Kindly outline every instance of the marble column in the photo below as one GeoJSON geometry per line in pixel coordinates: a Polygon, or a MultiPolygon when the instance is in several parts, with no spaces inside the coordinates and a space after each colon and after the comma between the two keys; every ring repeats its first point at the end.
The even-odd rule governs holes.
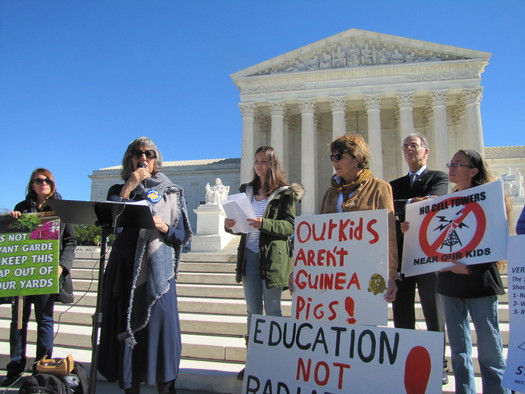
{"type": "Polygon", "coordinates": [[[338,96],[334,97],[330,97],[330,102],[332,114],[332,120],[333,124],[332,133],[332,140],[336,140],[335,139],[346,134],[345,114],[346,104],[346,96],[338,96]]]}
{"type": "Polygon", "coordinates": [[[301,115],[301,182],[305,190],[305,194],[302,200],[301,207],[301,214],[314,214],[316,209],[317,179],[317,155],[314,117],[316,105],[315,104],[315,98],[299,100],[301,115]]]}
{"type": "Polygon", "coordinates": [[[381,123],[380,119],[381,101],[381,93],[376,94],[365,94],[364,97],[368,120],[368,142],[371,152],[371,158],[369,166],[374,175],[379,178],[383,178],[383,151],[382,146],[381,123]]]}
{"type": "Polygon", "coordinates": [[[467,89],[463,92],[463,98],[465,102],[466,130],[464,129],[466,146],[464,148],[474,149],[484,155],[484,147],[480,106],[482,94],[482,89],[480,86],[479,88],[467,89]]]}
{"type": "Polygon", "coordinates": [[[403,174],[407,172],[408,168],[404,160],[403,154],[400,150],[404,140],[409,134],[414,133],[413,109],[414,101],[414,92],[410,91],[410,92],[397,92],[396,102],[399,110],[399,126],[397,155],[399,168],[403,174]]]}
{"type": "Polygon", "coordinates": [[[239,105],[242,117],[242,141],[241,154],[240,177],[240,183],[242,184],[250,181],[250,176],[252,169],[252,165],[254,157],[254,124],[256,108],[255,103],[240,103],[239,105]]]}
{"type": "Polygon", "coordinates": [[[281,100],[277,101],[269,101],[271,118],[271,127],[270,144],[275,150],[278,156],[282,161],[284,157],[284,117],[285,105],[284,101],[281,100]]]}
{"type": "Polygon", "coordinates": [[[446,108],[447,102],[447,90],[437,90],[431,91],[432,121],[432,126],[431,130],[432,134],[432,145],[430,148],[430,155],[433,159],[432,161],[434,169],[445,171],[446,167],[445,164],[450,160],[449,137],[446,108]]]}

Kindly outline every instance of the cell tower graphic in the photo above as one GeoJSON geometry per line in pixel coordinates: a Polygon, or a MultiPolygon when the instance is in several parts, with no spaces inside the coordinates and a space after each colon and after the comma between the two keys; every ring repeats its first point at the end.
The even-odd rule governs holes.
{"type": "Polygon", "coordinates": [[[435,228],[434,231],[441,231],[446,230],[446,235],[444,240],[440,247],[440,249],[445,247],[449,247],[449,252],[452,252],[453,247],[458,244],[463,246],[461,240],[457,231],[465,227],[469,228],[469,226],[462,222],[457,222],[458,217],[459,217],[463,210],[463,208],[458,211],[453,219],[449,219],[445,216],[436,216],[439,220],[440,225],[435,228]]]}

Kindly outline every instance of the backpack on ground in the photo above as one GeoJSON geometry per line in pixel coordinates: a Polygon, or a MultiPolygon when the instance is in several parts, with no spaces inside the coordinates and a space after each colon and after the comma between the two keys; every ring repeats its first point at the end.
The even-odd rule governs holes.
{"type": "Polygon", "coordinates": [[[37,372],[24,380],[19,390],[19,393],[24,394],[73,394],[73,392],[65,382],[57,376],[46,373],[39,373],[37,372]]]}

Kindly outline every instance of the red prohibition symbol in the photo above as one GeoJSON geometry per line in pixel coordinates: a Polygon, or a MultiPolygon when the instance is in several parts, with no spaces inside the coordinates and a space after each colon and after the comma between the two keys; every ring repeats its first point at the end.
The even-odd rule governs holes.
{"type": "MultiPolygon", "coordinates": [[[[431,243],[429,243],[428,236],[428,230],[433,218],[439,213],[444,211],[439,210],[433,211],[426,215],[422,222],[419,234],[419,239],[422,251],[428,256],[434,256],[439,257],[441,261],[447,261],[447,257],[443,260],[441,257],[450,255],[446,253],[439,252],[439,249],[444,243],[449,234],[457,228],[470,214],[474,215],[476,223],[476,228],[474,234],[469,242],[459,250],[454,251],[454,253],[461,253],[463,256],[465,251],[469,251],[475,249],[479,244],[483,238],[486,228],[486,218],[482,208],[478,203],[474,202],[465,205],[458,216],[451,221],[448,225],[443,226],[443,230],[439,236],[431,243]]],[[[460,206],[455,206],[451,203],[454,198],[442,201],[444,205],[454,207],[449,209],[460,208],[460,206]]]]}

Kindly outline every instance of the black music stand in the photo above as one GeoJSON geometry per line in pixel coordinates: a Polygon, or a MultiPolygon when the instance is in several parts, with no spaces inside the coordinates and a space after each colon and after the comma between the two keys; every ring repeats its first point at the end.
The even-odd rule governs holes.
{"type": "Polygon", "coordinates": [[[103,279],[105,267],[105,258],[107,242],[107,238],[110,233],[112,228],[123,227],[145,228],[150,229],[155,228],[153,219],[149,206],[140,203],[128,202],[102,202],[80,201],[47,199],[48,204],[64,223],[95,225],[101,228],[101,244],[98,281],[96,308],[93,318],[92,352],[89,387],[89,393],[94,394],[96,386],[98,355],[98,336],[102,321],[102,314],[101,310],[102,304],[101,290],[103,285],[103,279]]]}

